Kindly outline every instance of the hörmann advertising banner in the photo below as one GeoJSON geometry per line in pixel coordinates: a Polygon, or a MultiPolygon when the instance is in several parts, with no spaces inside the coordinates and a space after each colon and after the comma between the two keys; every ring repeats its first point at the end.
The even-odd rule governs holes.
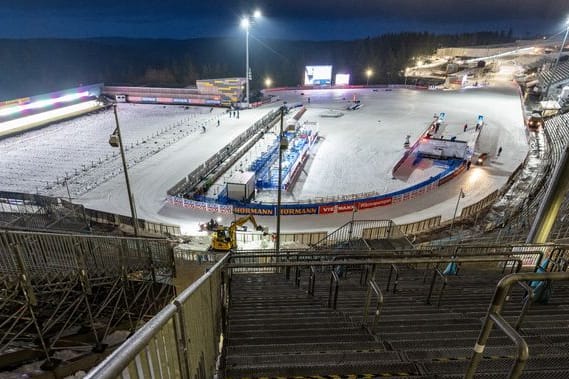
{"type": "Polygon", "coordinates": [[[330,86],[332,77],[332,65],[323,65],[321,66],[305,66],[305,73],[304,84],[308,86],[330,86]]]}

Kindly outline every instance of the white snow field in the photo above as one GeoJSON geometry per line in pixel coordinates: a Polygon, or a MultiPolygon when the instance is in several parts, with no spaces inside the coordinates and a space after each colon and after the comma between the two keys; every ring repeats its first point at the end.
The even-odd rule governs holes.
{"type": "MultiPolygon", "coordinates": [[[[275,91],[278,96],[290,103],[301,101],[309,108],[301,120],[317,122],[321,139],[305,175],[297,185],[290,199],[308,201],[317,197],[331,197],[368,192],[384,193],[405,187],[434,175],[441,168],[426,165],[424,170],[415,170],[407,180],[392,180],[391,170],[404,152],[403,144],[406,135],[411,135],[411,143],[424,131],[433,118],[433,113],[446,112],[446,123],[440,133],[447,137],[467,140],[472,135],[477,116],[484,115],[486,123],[479,140],[478,151],[489,153],[490,158],[483,167],[476,166],[434,191],[403,203],[360,211],[354,216],[358,219],[393,219],[397,223],[405,223],[439,215],[446,219],[452,218],[460,188],[467,194],[460,202],[459,209],[476,202],[505,184],[509,176],[526,158],[527,142],[521,103],[517,90],[511,85],[500,88],[478,88],[460,91],[432,91],[397,89],[391,91],[367,89],[275,91]],[[355,95],[363,105],[359,110],[349,111],[344,108],[355,95]],[[320,115],[330,109],[343,111],[344,115],[338,118],[325,118],[320,115]],[[498,158],[495,153],[501,145],[503,152],[498,158]],[[469,130],[463,131],[464,123],[469,124],[469,130]]],[[[183,232],[194,233],[198,223],[218,215],[178,208],[165,204],[166,191],[256,121],[279,105],[275,104],[240,112],[240,119],[231,118],[221,109],[170,107],[147,105],[120,104],[118,109],[122,133],[128,147],[127,155],[138,216],[149,220],[181,225],[183,232]],[[207,123],[207,133],[200,133],[202,123],[207,123]],[[216,126],[218,117],[222,124],[216,126]]],[[[67,173],[72,198],[90,208],[129,215],[129,207],[118,151],[108,146],[108,138],[114,129],[112,110],[60,123],[0,141],[0,190],[46,193],[67,196],[65,186],[60,184],[67,173]]],[[[351,219],[351,212],[326,215],[282,216],[281,231],[331,231],[351,219]]],[[[258,222],[274,231],[275,217],[259,217],[258,222]]]]}

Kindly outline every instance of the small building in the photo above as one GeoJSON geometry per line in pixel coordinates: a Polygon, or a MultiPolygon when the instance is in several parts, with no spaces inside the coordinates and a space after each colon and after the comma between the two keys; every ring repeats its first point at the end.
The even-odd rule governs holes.
{"type": "Polygon", "coordinates": [[[255,187],[256,177],[255,172],[249,171],[242,172],[237,170],[232,176],[226,183],[227,187],[227,195],[229,199],[239,201],[250,201],[253,197],[255,193],[255,187]]]}

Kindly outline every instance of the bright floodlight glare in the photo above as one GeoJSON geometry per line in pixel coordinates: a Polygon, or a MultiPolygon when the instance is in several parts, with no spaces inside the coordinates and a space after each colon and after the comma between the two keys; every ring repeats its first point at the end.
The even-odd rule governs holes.
{"type": "Polygon", "coordinates": [[[52,99],[47,99],[41,100],[26,104],[12,107],[0,110],[0,116],[7,116],[26,110],[33,109],[37,109],[47,107],[53,105],[57,103],[62,103],[76,100],[85,97],[89,96],[88,90],[83,92],[75,93],[64,95],[60,97],[52,99]]]}
{"type": "Polygon", "coordinates": [[[256,18],[258,18],[262,16],[262,14],[260,10],[258,9],[254,11],[253,16],[256,18]]]}
{"type": "Polygon", "coordinates": [[[97,107],[98,103],[96,100],[86,101],[81,103],[36,114],[0,123],[0,133],[6,132],[10,130],[50,121],[59,119],[75,113],[81,113],[93,108],[97,107]]]}
{"type": "Polygon", "coordinates": [[[374,72],[370,69],[367,69],[366,72],[366,76],[370,77],[373,73],[374,72]]]}
{"type": "Polygon", "coordinates": [[[221,217],[217,217],[217,219],[216,219],[218,223],[221,223],[222,222],[222,218],[221,217]]]}
{"type": "Polygon", "coordinates": [[[243,17],[245,18],[242,18],[241,23],[241,27],[245,28],[246,30],[249,27],[250,23],[248,18],[247,17],[243,17]]]}
{"type": "Polygon", "coordinates": [[[270,87],[272,83],[272,79],[270,78],[266,78],[265,81],[265,85],[266,87],[270,87]]]}

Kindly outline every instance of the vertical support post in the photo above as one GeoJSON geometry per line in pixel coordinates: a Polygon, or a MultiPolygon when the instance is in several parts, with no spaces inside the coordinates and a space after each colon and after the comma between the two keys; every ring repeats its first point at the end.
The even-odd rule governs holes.
{"type": "Polygon", "coordinates": [[[461,198],[464,198],[465,195],[461,187],[460,190],[460,191],[458,196],[456,205],[451,223],[450,230],[449,232],[452,238],[452,233],[454,226],[456,216],[461,198]]]}
{"type": "Polygon", "coordinates": [[[249,108],[250,100],[249,95],[250,97],[249,78],[249,24],[246,28],[246,71],[245,75],[246,83],[246,100],[247,108],[249,108]]]}
{"type": "Polygon", "coordinates": [[[126,183],[129,202],[133,224],[134,232],[135,236],[139,237],[138,222],[134,200],[131,189],[129,177],[127,168],[127,164],[123,145],[122,140],[122,135],[120,129],[117,112],[117,106],[115,103],[113,107],[117,131],[119,145],[124,171],[126,183]]]}
{"type": "Polygon", "coordinates": [[[284,112],[284,105],[280,109],[280,120],[279,143],[278,170],[278,180],[277,201],[277,205],[276,209],[277,217],[276,245],[275,245],[277,257],[280,252],[280,239],[281,217],[282,183],[282,154],[284,149],[286,149],[285,145],[283,145],[283,134],[284,112]]]}

